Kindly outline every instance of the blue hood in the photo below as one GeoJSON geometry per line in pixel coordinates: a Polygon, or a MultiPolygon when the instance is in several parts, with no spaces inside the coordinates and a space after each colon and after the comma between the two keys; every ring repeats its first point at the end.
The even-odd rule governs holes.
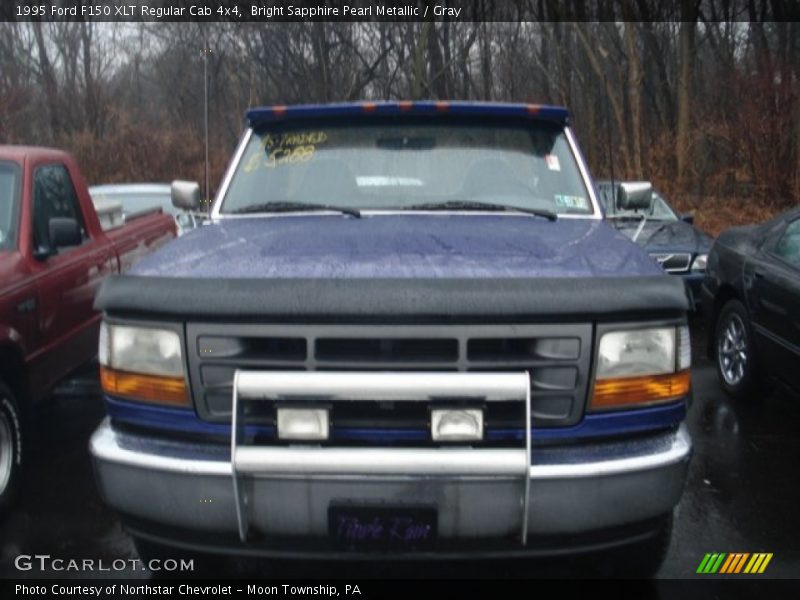
{"type": "Polygon", "coordinates": [[[629,276],[656,275],[664,273],[637,245],[603,221],[583,219],[563,219],[553,222],[526,215],[447,214],[367,215],[360,219],[339,215],[305,214],[297,216],[260,217],[225,220],[190,232],[140,261],[130,272],[136,275],[165,277],[218,278],[499,278],[629,276]]]}

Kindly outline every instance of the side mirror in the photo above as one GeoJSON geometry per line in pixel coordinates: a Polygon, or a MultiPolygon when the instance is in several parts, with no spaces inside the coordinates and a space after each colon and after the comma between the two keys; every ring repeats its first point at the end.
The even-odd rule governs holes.
{"type": "Polygon", "coordinates": [[[645,210],[651,207],[653,199],[653,185],[649,182],[639,181],[637,182],[620,182],[618,187],[617,198],[617,207],[623,210],[645,210]]]}
{"type": "Polygon", "coordinates": [[[83,238],[81,230],[77,220],[70,218],[54,217],[49,220],[49,233],[51,248],[56,249],[63,247],[75,246],[79,245],[83,242],[83,238]]]}
{"type": "Polygon", "coordinates": [[[694,214],[690,213],[684,213],[680,215],[680,220],[688,224],[693,225],[694,223],[694,214]]]}
{"type": "Polygon", "coordinates": [[[48,246],[41,245],[34,249],[33,256],[38,260],[43,261],[56,254],[59,248],[77,246],[83,242],[83,235],[80,226],[76,220],[71,218],[57,217],[53,217],[48,222],[48,229],[50,245],[48,246]]]}
{"type": "Polygon", "coordinates": [[[189,210],[197,210],[200,205],[200,187],[198,183],[194,182],[179,180],[174,180],[171,185],[171,199],[173,206],[180,209],[189,210]]]}

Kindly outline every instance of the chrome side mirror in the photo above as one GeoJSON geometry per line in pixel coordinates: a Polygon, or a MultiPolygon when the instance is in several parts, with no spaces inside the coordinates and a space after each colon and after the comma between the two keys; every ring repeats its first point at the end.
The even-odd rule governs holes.
{"type": "Polygon", "coordinates": [[[618,187],[617,198],[617,207],[623,210],[645,210],[651,207],[653,200],[653,187],[651,182],[640,181],[634,182],[620,182],[618,187]]]}
{"type": "Polygon", "coordinates": [[[171,185],[171,200],[174,207],[186,210],[195,210],[199,209],[201,196],[199,183],[195,182],[180,180],[174,180],[171,185]]]}

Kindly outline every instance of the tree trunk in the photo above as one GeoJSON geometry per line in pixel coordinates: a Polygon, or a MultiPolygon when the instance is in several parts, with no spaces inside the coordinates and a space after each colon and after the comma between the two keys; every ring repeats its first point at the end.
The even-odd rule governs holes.
{"type": "Polygon", "coordinates": [[[676,157],[677,175],[678,185],[684,188],[687,182],[687,168],[690,161],[691,143],[690,137],[691,117],[692,81],[694,68],[695,34],[697,11],[695,0],[681,0],[681,22],[679,32],[679,73],[677,107],[677,132],[675,153],[676,157]]]}
{"type": "Polygon", "coordinates": [[[58,95],[57,84],[53,68],[48,55],[41,27],[41,22],[35,21],[32,24],[37,46],[38,59],[41,76],[47,102],[50,120],[51,136],[54,137],[60,133],[61,129],[60,113],[58,107],[58,95]]]}
{"type": "Polygon", "coordinates": [[[425,48],[427,44],[428,32],[433,23],[429,19],[422,23],[420,34],[416,41],[413,58],[412,84],[411,89],[412,99],[417,100],[422,98],[425,87],[425,48]]]}
{"type": "Polygon", "coordinates": [[[444,99],[448,97],[447,83],[441,47],[439,41],[439,35],[435,24],[432,21],[428,30],[427,41],[427,45],[429,61],[429,73],[428,78],[429,84],[434,96],[438,99],[444,99]]]}

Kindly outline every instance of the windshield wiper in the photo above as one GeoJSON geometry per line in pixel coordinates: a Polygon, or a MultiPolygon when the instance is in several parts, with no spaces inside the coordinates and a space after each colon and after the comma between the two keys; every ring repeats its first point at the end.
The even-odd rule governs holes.
{"type": "Polygon", "coordinates": [[[318,211],[325,210],[338,212],[358,218],[362,216],[360,211],[356,209],[347,207],[342,207],[334,205],[283,201],[276,201],[249,205],[229,211],[229,214],[241,214],[265,212],[289,212],[318,211]]]}
{"type": "Polygon", "coordinates": [[[557,220],[557,214],[548,210],[531,208],[477,201],[461,200],[452,200],[448,201],[424,203],[411,205],[403,207],[404,210],[459,210],[511,212],[519,212],[533,215],[553,221],[557,220]]]}
{"type": "Polygon", "coordinates": [[[670,222],[665,222],[658,226],[648,237],[643,244],[645,245],[649,244],[652,239],[658,234],[669,226],[670,222]]]}

